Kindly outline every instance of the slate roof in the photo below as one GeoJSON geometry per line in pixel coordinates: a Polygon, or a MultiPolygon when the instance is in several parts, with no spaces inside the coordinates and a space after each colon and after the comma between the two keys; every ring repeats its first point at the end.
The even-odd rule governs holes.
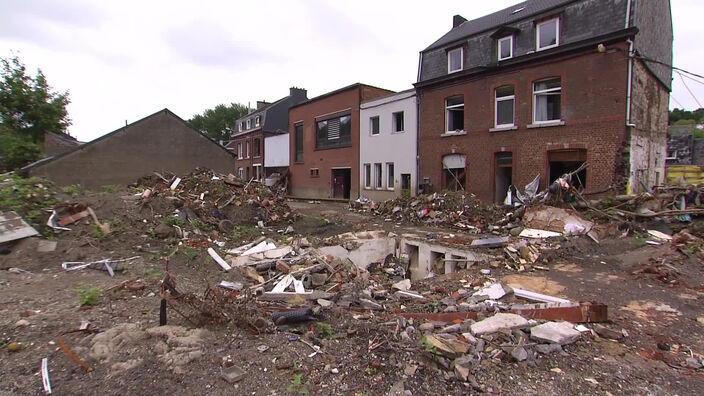
{"type": "Polygon", "coordinates": [[[526,18],[575,1],[577,0],[527,0],[491,14],[472,20],[464,22],[459,26],[451,30],[424,50],[424,51],[449,44],[458,40],[492,29],[521,20],[526,18]],[[522,8],[522,10],[514,13],[514,11],[522,8]]]}

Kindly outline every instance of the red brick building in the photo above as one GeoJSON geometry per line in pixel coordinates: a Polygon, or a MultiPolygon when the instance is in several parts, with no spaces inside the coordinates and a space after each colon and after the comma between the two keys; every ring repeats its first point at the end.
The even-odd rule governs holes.
{"type": "Polygon", "coordinates": [[[294,196],[306,198],[336,198],[345,199],[356,198],[359,194],[359,118],[361,101],[385,95],[392,91],[358,83],[316,97],[290,108],[289,113],[290,163],[289,167],[291,192],[294,196]]]}
{"type": "Polygon", "coordinates": [[[589,168],[579,174],[579,181],[588,192],[640,190],[663,181],[669,95],[671,71],[650,60],[672,64],[672,30],[669,2],[627,1],[531,0],[470,22],[455,15],[452,30],[422,52],[417,87],[419,106],[419,180],[425,190],[462,189],[475,193],[483,200],[502,202],[511,183],[521,189],[537,175],[541,175],[541,187],[588,160],[589,168]]]}
{"type": "Polygon", "coordinates": [[[282,170],[265,170],[265,137],[274,136],[288,133],[288,111],[289,107],[307,100],[307,91],[303,89],[292,87],[289,95],[272,103],[257,101],[257,109],[236,120],[236,132],[232,134],[231,140],[226,147],[235,154],[235,170],[240,178],[246,180],[254,179],[261,180],[268,176],[270,172],[282,170]]]}

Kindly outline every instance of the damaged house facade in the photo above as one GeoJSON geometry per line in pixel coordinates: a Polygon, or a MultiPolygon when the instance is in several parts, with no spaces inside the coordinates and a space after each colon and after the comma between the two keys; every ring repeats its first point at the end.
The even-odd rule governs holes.
{"type": "Polygon", "coordinates": [[[377,201],[382,201],[403,195],[408,196],[415,195],[417,159],[416,153],[417,143],[417,103],[414,89],[363,102],[360,106],[360,154],[360,192],[364,197],[377,201]]]}
{"type": "Polygon", "coordinates": [[[271,103],[258,101],[256,110],[236,120],[236,132],[232,133],[231,140],[226,147],[235,154],[235,167],[238,177],[245,180],[253,179],[262,180],[274,172],[283,172],[288,165],[288,161],[279,160],[283,153],[288,153],[288,137],[279,137],[288,133],[288,111],[290,107],[307,100],[307,90],[299,88],[292,87],[288,96],[271,103]],[[266,159],[267,147],[273,155],[267,166],[266,159]],[[266,139],[272,139],[267,145],[266,139]]]}
{"type": "Polygon", "coordinates": [[[319,96],[291,107],[289,111],[290,164],[289,171],[292,196],[303,198],[323,198],[348,199],[359,196],[360,156],[360,105],[363,101],[393,93],[391,91],[363,84],[357,83],[319,96]]]}
{"type": "Polygon", "coordinates": [[[666,65],[672,64],[672,25],[669,1],[623,0],[530,0],[471,21],[455,15],[451,30],[421,52],[416,86],[419,104],[419,182],[424,191],[463,190],[471,191],[484,201],[503,202],[509,185],[524,186],[540,175],[541,188],[588,160],[589,168],[577,175],[586,192],[638,192],[663,181],[671,71],[666,65]]]}

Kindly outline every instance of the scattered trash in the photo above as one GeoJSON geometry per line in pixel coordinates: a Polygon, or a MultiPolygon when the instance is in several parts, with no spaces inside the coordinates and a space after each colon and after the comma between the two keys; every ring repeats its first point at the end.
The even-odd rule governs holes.
{"type": "Polygon", "coordinates": [[[52,390],[49,376],[48,363],[48,358],[43,358],[41,364],[41,368],[42,382],[45,395],[46,394],[51,394],[52,390]]]}
{"type": "Polygon", "coordinates": [[[124,263],[126,263],[140,258],[140,255],[123,259],[106,259],[90,262],[65,262],[60,266],[66,271],[82,270],[87,268],[104,270],[108,272],[110,276],[114,276],[114,271],[120,271],[124,269],[124,263]]]}
{"type": "Polygon", "coordinates": [[[13,241],[37,235],[39,234],[34,228],[29,225],[14,211],[10,211],[8,212],[0,212],[0,243],[13,241]]]}

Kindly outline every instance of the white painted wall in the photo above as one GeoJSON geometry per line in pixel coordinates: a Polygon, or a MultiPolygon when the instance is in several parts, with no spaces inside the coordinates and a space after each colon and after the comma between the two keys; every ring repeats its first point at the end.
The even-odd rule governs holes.
{"type": "Polygon", "coordinates": [[[410,190],[411,195],[415,195],[417,184],[416,166],[417,146],[417,109],[415,91],[411,90],[363,102],[360,106],[360,194],[375,201],[381,201],[401,195],[401,174],[411,174],[410,190]],[[404,111],[404,132],[392,132],[393,122],[393,113],[404,111]],[[377,189],[374,185],[374,163],[382,163],[382,189],[377,189]],[[392,190],[387,187],[387,170],[386,163],[394,162],[394,186],[392,190]],[[370,117],[379,116],[379,134],[372,136],[370,132],[370,117]],[[372,181],[371,188],[365,187],[365,164],[371,164],[372,172],[372,181]]]}
{"type": "Polygon", "coordinates": [[[281,135],[266,137],[264,140],[264,154],[265,156],[264,167],[282,167],[289,166],[289,134],[281,134],[281,135]]]}

